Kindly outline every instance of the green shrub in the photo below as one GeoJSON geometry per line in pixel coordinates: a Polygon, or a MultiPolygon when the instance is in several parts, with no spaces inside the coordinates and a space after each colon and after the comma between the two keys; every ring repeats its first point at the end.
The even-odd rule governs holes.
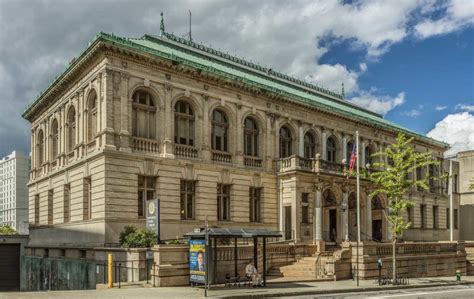
{"type": "Polygon", "coordinates": [[[119,239],[119,243],[121,247],[132,248],[141,248],[150,247],[156,244],[157,235],[154,231],[147,229],[141,229],[137,230],[133,225],[124,226],[124,230],[120,234],[119,239]]]}

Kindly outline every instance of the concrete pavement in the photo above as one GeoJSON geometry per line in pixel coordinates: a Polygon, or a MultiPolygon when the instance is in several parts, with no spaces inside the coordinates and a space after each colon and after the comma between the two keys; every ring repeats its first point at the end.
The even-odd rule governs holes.
{"type": "MultiPolygon", "coordinates": [[[[444,277],[411,279],[409,286],[379,286],[372,280],[365,281],[360,281],[360,286],[356,287],[356,282],[351,280],[332,282],[327,281],[323,282],[291,282],[270,284],[264,288],[233,287],[229,288],[221,286],[212,288],[209,292],[209,297],[245,298],[252,297],[273,297],[306,296],[313,297],[317,295],[382,291],[432,287],[449,287],[458,285],[463,286],[474,284],[474,276],[465,276],[461,283],[456,283],[455,277],[444,277]]],[[[204,298],[204,291],[202,288],[180,287],[172,287],[153,288],[141,286],[133,287],[79,291],[28,292],[28,293],[17,292],[13,293],[0,293],[0,298],[66,298],[70,299],[77,298],[111,298],[115,299],[122,298],[204,298]]]]}

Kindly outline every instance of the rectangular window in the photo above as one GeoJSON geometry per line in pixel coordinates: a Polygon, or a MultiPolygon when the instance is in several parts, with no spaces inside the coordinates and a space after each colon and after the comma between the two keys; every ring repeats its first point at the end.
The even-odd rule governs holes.
{"type": "Polygon", "coordinates": [[[409,207],[407,209],[407,218],[408,222],[412,223],[411,224],[411,226],[412,228],[414,224],[413,221],[413,208],[409,207]]]}
{"type": "Polygon", "coordinates": [[[261,194],[262,188],[260,188],[250,187],[249,191],[250,203],[249,201],[250,207],[250,222],[261,222],[261,194]]]}
{"type": "Polygon", "coordinates": [[[48,213],[47,212],[48,218],[48,225],[52,225],[53,223],[53,206],[54,190],[49,190],[48,193],[47,203],[47,207],[48,213]]]}
{"type": "MultiPolygon", "coordinates": [[[[417,167],[419,168],[416,168],[416,180],[420,180],[423,179],[423,169],[421,167],[417,167]]],[[[417,189],[418,191],[422,191],[423,189],[421,186],[417,186],[417,189]]]]}
{"type": "Polygon", "coordinates": [[[146,201],[151,200],[155,198],[156,186],[156,177],[146,176],[138,176],[138,192],[137,207],[138,217],[145,217],[146,215],[145,208],[146,210],[146,201]]]}
{"type": "Polygon", "coordinates": [[[433,229],[437,229],[439,228],[438,225],[438,206],[433,206],[432,213],[433,213],[432,217],[433,221],[433,229]]]}
{"type": "Polygon", "coordinates": [[[229,185],[221,184],[217,184],[217,217],[219,221],[229,221],[230,219],[230,190],[231,186],[229,185]]]}
{"type": "Polygon", "coordinates": [[[458,191],[458,175],[456,174],[454,174],[453,179],[453,193],[457,193],[458,191]]]}
{"type": "Polygon", "coordinates": [[[70,193],[70,184],[66,184],[65,186],[64,184],[64,200],[63,219],[63,223],[70,222],[70,218],[71,212],[70,214],[71,205],[70,200],[71,202],[70,193]]]}
{"type": "Polygon", "coordinates": [[[302,213],[301,218],[301,222],[306,224],[309,223],[309,193],[302,193],[301,204],[302,213]]]}
{"type": "Polygon", "coordinates": [[[458,209],[454,209],[453,211],[454,211],[453,215],[454,229],[458,229],[458,209]]]}
{"type": "Polygon", "coordinates": [[[426,228],[426,206],[425,204],[421,204],[420,206],[420,210],[421,226],[419,227],[423,228],[426,228]]]}
{"type": "Polygon", "coordinates": [[[180,200],[181,212],[181,220],[190,220],[195,218],[195,181],[185,180],[181,180],[180,200]]]}
{"type": "Polygon", "coordinates": [[[34,223],[37,225],[39,225],[40,216],[39,213],[39,209],[40,195],[38,194],[35,195],[34,204],[34,223]]]}
{"type": "Polygon", "coordinates": [[[92,198],[92,193],[91,178],[84,178],[83,181],[83,220],[87,220],[91,219],[92,211],[91,212],[92,204],[91,205],[92,198]]]}
{"type": "Polygon", "coordinates": [[[449,229],[450,229],[450,210],[448,207],[446,210],[446,228],[449,229]]]}

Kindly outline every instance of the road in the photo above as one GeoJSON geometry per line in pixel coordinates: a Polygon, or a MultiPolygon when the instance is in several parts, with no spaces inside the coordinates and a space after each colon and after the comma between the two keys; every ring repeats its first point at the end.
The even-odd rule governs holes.
{"type": "Polygon", "coordinates": [[[351,298],[370,298],[374,299],[379,298],[474,298],[474,285],[461,285],[457,286],[451,286],[431,288],[423,288],[407,289],[393,290],[369,292],[336,294],[330,294],[314,296],[308,295],[303,296],[285,297],[286,298],[302,298],[306,299],[315,298],[321,299],[322,298],[328,299],[351,298]]]}

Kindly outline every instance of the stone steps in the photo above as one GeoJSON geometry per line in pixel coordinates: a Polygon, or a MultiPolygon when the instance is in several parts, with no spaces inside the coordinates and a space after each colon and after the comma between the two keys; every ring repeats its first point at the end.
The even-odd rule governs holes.
{"type": "MultiPolygon", "coordinates": [[[[318,277],[318,270],[317,268],[318,256],[312,256],[310,257],[303,257],[293,264],[276,267],[269,269],[268,275],[276,277],[296,278],[307,279],[325,279],[333,277],[332,276],[324,275],[318,277]]],[[[319,258],[321,265],[325,265],[326,261],[330,259],[326,256],[320,256],[319,258]]]]}

